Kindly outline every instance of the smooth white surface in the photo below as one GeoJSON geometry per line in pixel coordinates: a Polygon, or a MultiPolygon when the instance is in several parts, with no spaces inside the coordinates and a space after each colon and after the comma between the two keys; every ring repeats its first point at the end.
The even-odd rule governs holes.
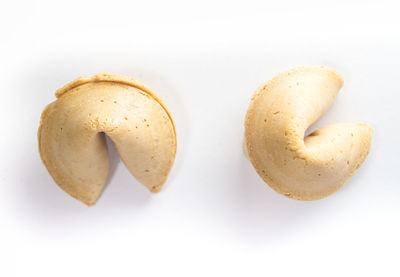
{"type": "Polygon", "coordinates": [[[397,1],[222,1],[175,1],[10,1],[3,3],[0,12],[0,82],[2,126],[0,140],[0,276],[367,276],[398,276],[400,272],[398,265],[400,244],[399,120],[400,82],[400,19],[397,1]],[[115,153],[110,154],[113,164],[107,187],[96,205],[89,208],[67,195],[55,185],[39,158],[36,134],[42,108],[54,99],[55,90],[81,75],[89,76],[101,72],[118,73],[136,78],[156,90],[168,105],[175,119],[178,135],[178,150],[176,161],[167,183],[160,194],[152,195],[132,178],[115,153]],[[373,145],[369,157],[353,178],[337,193],[323,200],[312,202],[299,202],[278,195],[261,180],[243,155],[242,146],[244,117],[252,94],[259,84],[285,69],[308,64],[321,64],[334,68],[344,77],[345,83],[334,105],[312,129],[335,122],[366,122],[374,127],[373,145]]]}

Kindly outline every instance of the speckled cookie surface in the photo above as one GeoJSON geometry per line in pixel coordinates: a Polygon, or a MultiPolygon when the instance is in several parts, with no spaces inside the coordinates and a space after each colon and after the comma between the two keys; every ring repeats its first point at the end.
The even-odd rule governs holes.
{"type": "Polygon", "coordinates": [[[66,192],[88,205],[93,205],[99,196],[105,184],[109,166],[108,153],[104,133],[108,135],[112,140],[122,161],[136,179],[147,187],[151,192],[158,192],[165,181],[173,164],[176,151],[176,137],[174,124],[170,113],[157,95],[147,87],[132,79],[118,75],[100,74],[93,77],[81,77],[56,92],[57,100],[46,107],[42,114],[40,126],[38,131],[39,151],[43,162],[56,183],[66,192]]]}
{"type": "Polygon", "coordinates": [[[245,142],[250,160],[260,177],[276,191],[290,198],[301,200],[316,200],[327,196],[338,190],[354,173],[361,165],[369,152],[372,136],[372,128],[366,124],[352,123],[342,123],[326,126],[305,137],[306,130],[312,124],[330,107],[343,84],[341,76],[331,69],[321,66],[308,66],[298,68],[279,74],[259,87],[252,98],[245,120],[245,142]]]}

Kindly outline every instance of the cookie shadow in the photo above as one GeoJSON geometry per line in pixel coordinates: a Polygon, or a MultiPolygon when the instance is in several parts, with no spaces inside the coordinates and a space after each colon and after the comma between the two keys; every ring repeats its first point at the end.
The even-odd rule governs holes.
{"type": "Polygon", "coordinates": [[[259,177],[250,163],[243,154],[236,161],[236,180],[232,185],[233,194],[232,201],[232,220],[230,221],[237,236],[251,244],[256,245],[269,245],[281,242],[295,236],[296,232],[307,228],[312,219],[320,213],[321,209],[324,205],[324,200],[312,201],[303,201],[293,200],[279,194],[271,188],[259,177]]]}

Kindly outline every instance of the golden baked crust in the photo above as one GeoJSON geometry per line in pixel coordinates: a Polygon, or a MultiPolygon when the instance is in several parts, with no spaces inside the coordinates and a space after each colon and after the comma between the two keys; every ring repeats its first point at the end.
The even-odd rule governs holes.
{"type": "Polygon", "coordinates": [[[245,142],[250,160],[260,177],[277,192],[291,198],[301,200],[316,200],[327,196],[338,190],[349,179],[365,160],[370,148],[372,136],[372,128],[366,124],[339,123],[323,127],[304,138],[306,130],[330,107],[343,84],[343,80],[339,74],[332,70],[323,66],[307,66],[293,69],[278,75],[260,86],[253,96],[246,115],[245,124],[245,142]]]}
{"type": "Polygon", "coordinates": [[[108,153],[104,133],[108,135],[113,141],[121,159],[135,178],[153,192],[158,192],[164,183],[173,164],[176,151],[176,137],[174,124],[170,113],[155,92],[135,80],[123,76],[106,74],[100,74],[93,77],[81,77],[63,87],[56,92],[57,100],[46,107],[42,113],[38,136],[40,157],[54,180],[61,188],[72,196],[88,205],[93,205],[99,196],[105,184],[108,171],[108,153]]]}

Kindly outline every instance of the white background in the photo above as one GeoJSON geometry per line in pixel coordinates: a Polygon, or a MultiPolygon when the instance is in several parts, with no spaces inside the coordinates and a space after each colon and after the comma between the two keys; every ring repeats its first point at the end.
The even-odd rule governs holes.
{"type": "Polygon", "coordinates": [[[0,91],[1,95],[0,174],[0,276],[367,276],[399,276],[400,237],[399,127],[400,75],[400,19],[398,1],[222,1],[79,1],[2,1],[0,9],[0,91]],[[111,153],[112,167],[107,187],[95,206],[89,208],[69,196],[57,187],[40,161],[36,135],[42,109],[55,98],[54,91],[79,76],[90,76],[101,72],[123,74],[140,80],[158,92],[172,111],[178,133],[178,150],[174,167],[161,193],[153,195],[132,178],[115,153],[111,153]],[[262,181],[245,158],[242,149],[244,116],[253,92],[262,82],[287,69],[308,64],[323,64],[342,73],[345,83],[334,105],[312,129],[336,122],[366,122],[373,126],[374,134],[370,155],[352,179],[337,193],[323,200],[311,202],[294,201],[277,194],[262,181]]]}

